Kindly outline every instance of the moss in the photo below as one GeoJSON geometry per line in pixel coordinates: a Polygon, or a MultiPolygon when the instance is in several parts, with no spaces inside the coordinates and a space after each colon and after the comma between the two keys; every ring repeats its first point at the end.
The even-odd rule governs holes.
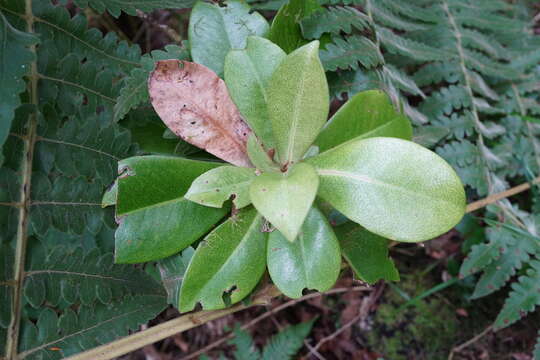
{"type": "MultiPolygon", "coordinates": [[[[459,323],[453,307],[436,295],[421,301],[415,306],[400,310],[399,306],[404,303],[403,298],[394,290],[388,289],[373,319],[373,327],[366,339],[368,346],[374,351],[383,354],[385,359],[393,360],[424,359],[434,360],[446,359],[450,350],[455,343],[459,333],[459,323]]],[[[419,294],[431,287],[416,277],[408,277],[399,284],[400,288],[409,294],[419,294]]]]}

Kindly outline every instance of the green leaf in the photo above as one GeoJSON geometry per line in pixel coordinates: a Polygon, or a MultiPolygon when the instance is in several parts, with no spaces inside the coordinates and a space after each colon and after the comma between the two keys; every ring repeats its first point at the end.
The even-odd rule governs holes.
{"type": "Polygon", "coordinates": [[[20,98],[20,94],[26,90],[26,85],[22,77],[30,70],[30,64],[35,58],[34,53],[27,48],[39,42],[38,38],[31,34],[25,33],[13,28],[0,11],[0,47],[2,50],[0,53],[0,82],[2,85],[0,88],[0,149],[8,136],[14,116],[14,111],[21,103],[20,98]]]}
{"type": "Polygon", "coordinates": [[[276,359],[289,360],[294,358],[294,357],[303,346],[305,340],[311,331],[313,325],[317,318],[313,319],[296,325],[289,326],[279,332],[271,338],[269,343],[263,348],[262,360],[272,360],[276,359]]]}
{"type": "Polygon", "coordinates": [[[308,16],[321,7],[317,1],[318,0],[291,0],[280,8],[272,23],[268,37],[271,41],[283,49],[286,53],[290,53],[308,42],[303,37],[299,21],[305,17],[308,16]]]}
{"type": "Polygon", "coordinates": [[[267,22],[258,12],[250,13],[250,7],[242,1],[236,0],[228,0],[225,7],[200,1],[196,3],[192,10],[189,25],[189,40],[192,59],[196,62],[206,66],[221,76],[223,75],[225,57],[231,49],[245,49],[247,36],[265,36],[270,28],[267,22]]]}
{"type": "Polygon", "coordinates": [[[177,307],[179,303],[179,296],[181,285],[190,261],[193,256],[195,251],[192,247],[189,247],[177,254],[166,258],[159,261],[157,265],[160,273],[162,283],[168,295],[167,302],[173,306],[177,307]]]}
{"type": "Polygon", "coordinates": [[[319,195],[346,216],[377,235],[396,241],[415,242],[431,239],[449,230],[458,223],[464,214],[466,202],[463,186],[453,169],[436,154],[412,142],[393,138],[372,138],[348,142],[344,144],[306,161],[315,167],[320,177],[319,195]]]}
{"type": "Polygon", "coordinates": [[[116,234],[115,259],[117,263],[130,263],[143,262],[167,257],[185,248],[207,232],[218,221],[225,215],[227,209],[215,209],[196,204],[183,197],[193,180],[205,172],[220,165],[219,163],[211,163],[164,156],[147,156],[145,157],[133,157],[119,162],[120,173],[116,213],[119,224],[116,234]]]}
{"type": "Polygon", "coordinates": [[[315,143],[319,148],[321,152],[323,152],[349,140],[373,137],[394,137],[409,140],[412,138],[412,127],[407,117],[397,112],[386,94],[379,90],[372,90],[359,93],[342,106],[338,111],[330,120],[320,133],[315,143]]]}
{"type": "Polygon", "coordinates": [[[290,241],[294,241],[298,234],[315,198],[319,182],[317,174],[312,166],[301,162],[285,173],[276,173],[274,172],[264,173],[255,179],[250,186],[250,193],[251,201],[260,213],[290,241]]]}
{"type": "Polygon", "coordinates": [[[249,187],[251,183],[256,177],[254,169],[231,166],[221,166],[210,170],[194,180],[191,186],[185,195],[185,198],[201,205],[218,208],[222,207],[224,202],[232,198],[235,206],[238,209],[248,206],[251,202],[249,195],[249,187]]]}
{"type": "Polygon", "coordinates": [[[188,267],[180,292],[179,310],[183,312],[191,311],[195,306],[199,302],[205,310],[220,309],[229,306],[223,297],[228,296],[232,305],[241,300],[253,290],[264,272],[266,263],[265,259],[266,235],[261,229],[263,223],[262,218],[254,208],[247,209],[232,217],[212,231],[199,245],[188,267]]]}
{"type": "Polygon", "coordinates": [[[270,157],[268,153],[260,142],[254,134],[251,134],[248,139],[247,146],[247,152],[250,160],[255,167],[260,170],[265,172],[280,171],[279,167],[270,157]]]}
{"type": "Polygon", "coordinates": [[[290,164],[299,160],[311,145],[327,119],[329,108],[329,94],[325,74],[318,56],[319,41],[313,41],[288,55],[275,72],[270,81],[268,91],[269,114],[272,125],[279,160],[283,164],[290,164]]]}
{"type": "Polygon", "coordinates": [[[530,262],[531,269],[527,270],[526,275],[520,276],[517,282],[512,284],[512,290],[494,324],[494,329],[497,330],[504,328],[514,323],[530,312],[534,311],[535,308],[540,305],[540,261],[535,260],[530,262]]]}
{"type": "Polygon", "coordinates": [[[312,207],[303,225],[302,230],[294,242],[288,241],[279,231],[275,230],[269,234],[267,254],[268,269],[273,282],[285,296],[293,298],[300,298],[303,294],[304,289],[314,289],[322,292],[331,288],[335,283],[339,274],[341,262],[341,257],[339,243],[329,223],[320,211],[316,208],[312,207]]]}
{"type": "Polygon", "coordinates": [[[279,47],[268,40],[258,37],[248,37],[247,46],[245,50],[231,50],[225,59],[225,79],[230,95],[246,121],[268,150],[274,148],[274,143],[271,125],[268,115],[268,101],[267,88],[269,80],[276,69],[287,55],[279,47]]]}
{"type": "Polygon", "coordinates": [[[388,281],[399,281],[399,273],[388,253],[389,240],[372,233],[352,222],[347,223],[334,229],[340,242],[342,253],[358,278],[370,284],[374,284],[380,279],[388,281]]]}

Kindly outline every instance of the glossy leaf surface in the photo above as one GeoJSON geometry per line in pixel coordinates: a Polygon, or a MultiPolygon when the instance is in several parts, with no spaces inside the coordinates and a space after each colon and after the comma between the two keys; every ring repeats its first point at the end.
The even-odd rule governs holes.
{"type": "Polygon", "coordinates": [[[304,223],[301,231],[295,242],[289,242],[277,229],[269,234],[267,257],[269,271],[273,282],[287,297],[296,298],[301,297],[304,289],[314,289],[320,291],[326,291],[333,286],[339,274],[341,262],[340,247],[333,230],[321,212],[317,208],[312,207],[304,223]]]}
{"type": "Polygon", "coordinates": [[[218,166],[218,163],[202,162],[173,157],[154,156],[128,158],[119,163],[120,172],[125,174],[118,179],[117,212],[118,228],[116,234],[116,245],[115,260],[119,263],[134,263],[160,259],[174,254],[188,246],[204,234],[225,215],[227,209],[218,209],[202,206],[185,199],[184,195],[194,179],[209,170],[218,166]]]}
{"type": "Polygon", "coordinates": [[[392,240],[408,242],[416,242],[430,239],[448,231],[459,222],[465,211],[465,193],[460,180],[452,168],[444,160],[434,153],[412,142],[393,138],[372,138],[352,141],[337,147],[307,161],[315,167],[320,177],[319,195],[347,217],[374,233],[392,240]]]}
{"type": "Polygon", "coordinates": [[[267,149],[274,148],[274,143],[271,125],[268,115],[268,101],[267,88],[269,80],[276,69],[286,56],[285,52],[270,41],[259,37],[248,37],[246,49],[230,51],[225,60],[225,79],[230,95],[248,124],[261,140],[267,149]]]}
{"type": "Polygon", "coordinates": [[[265,36],[269,30],[269,26],[265,18],[256,12],[250,13],[250,7],[245,2],[236,0],[226,1],[226,6],[221,6],[200,1],[193,7],[191,14],[188,33],[192,59],[198,63],[207,66],[219,75],[223,75],[225,57],[231,49],[242,49],[246,47],[246,40],[249,35],[265,36]]]}
{"type": "Polygon", "coordinates": [[[250,186],[250,193],[251,201],[260,213],[269,221],[290,241],[295,240],[316,196],[319,180],[314,168],[308,164],[300,163],[295,166],[286,173],[264,173],[255,179],[250,186]]]}
{"type": "Polygon", "coordinates": [[[199,245],[189,265],[181,288],[179,308],[182,312],[191,311],[199,301],[205,310],[224,308],[228,305],[223,297],[228,296],[231,304],[238,302],[251,292],[258,282],[264,272],[266,264],[265,253],[267,238],[267,233],[261,232],[262,218],[255,209],[251,208],[242,211],[236,216],[230,218],[209,234],[199,245]]]}
{"type": "Polygon", "coordinates": [[[395,281],[399,281],[399,274],[393,262],[388,254],[388,240],[370,232],[355,223],[349,222],[334,229],[340,243],[343,255],[355,273],[356,277],[370,284],[375,284],[378,280],[395,281]]]}
{"type": "Polygon", "coordinates": [[[274,134],[278,158],[282,164],[294,163],[300,159],[311,145],[326,121],[329,109],[329,93],[325,74],[318,56],[319,42],[313,41],[288,55],[275,72],[270,81],[268,91],[269,114],[274,134]]]}
{"type": "Polygon", "coordinates": [[[246,152],[246,142],[251,131],[248,126],[243,120],[236,106],[229,96],[225,82],[218,78],[216,74],[203,65],[179,60],[163,60],[157,62],[156,68],[151,74],[148,84],[152,105],[162,120],[173,132],[184,140],[222,159],[238,166],[251,166],[246,152]]]}
{"type": "Polygon", "coordinates": [[[185,196],[185,198],[189,200],[205,206],[220,208],[223,206],[224,202],[232,198],[237,209],[243,208],[251,203],[249,195],[249,186],[256,177],[254,169],[229,166],[221,166],[210,170],[197,178],[192,184],[185,196]]]}
{"type": "Polygon", "coordinates": [[[329,121],[319,135],[315,143],[320,148],[320,152],[323,152],[347,141],[358,138],[381,137],[394,137],[409,140],[412,138],[412,127],[407,117],[397,112],[386,94],[379,90],[372,90],[359,93],[344,104],[329,121]]]}

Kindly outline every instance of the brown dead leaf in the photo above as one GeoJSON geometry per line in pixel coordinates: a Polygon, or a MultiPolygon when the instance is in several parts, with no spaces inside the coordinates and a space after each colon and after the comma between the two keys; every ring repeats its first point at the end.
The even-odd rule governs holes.
{"type": "Polygon", "coordinates": [[[246,150],[246,143],[251,130],[243,120],[239,111],[230,97],[225,84],[213,71],[202,65],[185,61],[173,60],[157,61],[156,68],[149,77],[148,86],[151,102],[156,112],[167,126],[177,135],[187,142],[196,146],[232,164],[247,167],[251,166],[246,150]]]}

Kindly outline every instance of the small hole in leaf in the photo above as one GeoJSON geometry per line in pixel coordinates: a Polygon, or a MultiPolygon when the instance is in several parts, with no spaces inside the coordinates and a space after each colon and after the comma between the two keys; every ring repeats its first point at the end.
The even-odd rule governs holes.
{"type": "Polygon", "coordinates": [[[227,307],[231,306],[232,303],[231,296],[232,293],[237,290],[237,286],[235,285],[233,285],[230,289],[223,292],[222,298],[224,302],[227,307]]]}
{"type": "Polygon", "coordinates": [[[194,125],[197,123],[194,121],[193,121],[189,124],[194,125]]]}

